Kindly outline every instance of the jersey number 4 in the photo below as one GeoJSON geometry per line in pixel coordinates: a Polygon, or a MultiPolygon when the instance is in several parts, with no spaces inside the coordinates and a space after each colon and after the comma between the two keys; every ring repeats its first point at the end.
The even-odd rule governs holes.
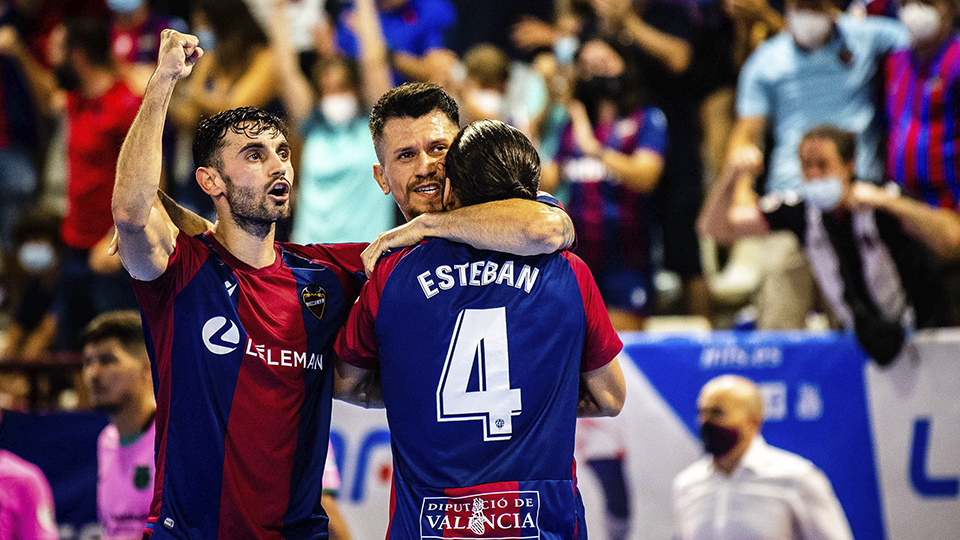
{"type": "Polygon", "coordinates": [[[438,421],[459,421],[482,420],[485,441],[508,440],[512,435],[512,417],[521,414],[521,390],[510,388],[510,372],[505,307],[487,309],[466,309],[460,312],[451,340],[437,392],[438,421]]]}

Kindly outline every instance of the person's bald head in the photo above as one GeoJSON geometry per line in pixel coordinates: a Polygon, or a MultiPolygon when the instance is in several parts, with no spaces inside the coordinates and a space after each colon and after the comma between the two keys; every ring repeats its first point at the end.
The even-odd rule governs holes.
{"type": "Polygon", "coordinates": [[[736,375],[722,375],[711,380],[702,387],[697,403],[699,424],[710,423],[725,429],[734,430],[738,433],[737,448],[745,449],[760,430],[763,420],[763,400],[761,392],[755,383],[749,379],[736,375]]]}

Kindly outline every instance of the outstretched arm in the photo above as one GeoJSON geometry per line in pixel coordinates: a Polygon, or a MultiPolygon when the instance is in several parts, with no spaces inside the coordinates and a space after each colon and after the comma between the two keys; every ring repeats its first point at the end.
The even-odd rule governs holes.
{"type": "Polygon", "coordinates": [[[955,211],[933,207],[925,203],[905,197],[896,192],[871,184],[855,181],[851,191],[852,204],[856,207],[865,206],[885,211],[898,217],[905,231],[926,245],[940,257],[946,259],[960,258],[960,215],[955,211]]]}
{"type": "Polygon", "coordinates": [[[617,357],[602,367],[580,374],[580,394],[578,402],[578,417],[604,416],[615,416],[619,414],[625,401],[626,391],[625,381],[621,367],[617,357]]]}
{"type": "Polygon", "coordinates": [[[573,225],[568,215],[561,209],[532,200],[518,199],[508,199],[469,206],[446,212],[422,214],[408,223],[381,234],[361,255],[368,275],[382,254],[391,249],[415,244],[427,237],[438,237],[468,244],[479,249],[488,249],[520,255],[532,255],[550,253],[571,246],[575,238],[573,225]]]}
{"type": "Polygon", "coordinates": [[[167,29],[162,32],[160,53],[157,68],[146,89],[141,107],[127,135],[119,155],[112,207],[119,238],[119,251],[121,259],[131,276],[139,280],[147,281],[155,279],[163,273],[173,251],[178,230],[173,224],[157,197],[162,168],[161,157],[163,125],[176,82],[190,73],[195,63],[202,53],[196,37],[167,29]]]}

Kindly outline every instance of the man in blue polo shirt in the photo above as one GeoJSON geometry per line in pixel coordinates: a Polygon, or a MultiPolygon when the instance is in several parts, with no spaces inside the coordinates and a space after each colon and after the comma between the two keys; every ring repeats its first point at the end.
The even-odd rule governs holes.
{"type": "MultiPolygon", "coordinates": [[[[772,131],[774,146],[768,150],[766,187],[759,192],[794,190],[800,187],[802,176],[797,151],[801,136],[816,125],[828,123],[857,134],[856,175],[865,180],[880,180],[884,171],[880,152],[881,128],[873,81],[879,76],[885,54],[908,43],[907,33],[896,20],[880,17],[858,18],[839,13],[831,0],[787,0],[786,5],[786,30],[762,44],[750,55],[739,76],[736,108],[738,119],[731,136],[726,166],[746,172],[738,181],[734,206],[748,212],[755,208],[753,182],[764,169],[764,155],[761,146],[768,128],[772,131]]],[[[814,297],[813,277],[795,239],[789,236],[773,235],[765,240],[757,328],[782,329],[802,327],[814,297]],[[793,295],[782,294],[784,290],[795,291],[793,295]]]]}

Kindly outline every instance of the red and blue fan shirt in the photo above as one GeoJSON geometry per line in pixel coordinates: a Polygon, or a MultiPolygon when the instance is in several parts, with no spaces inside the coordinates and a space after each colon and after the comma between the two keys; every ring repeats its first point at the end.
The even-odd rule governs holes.
{"type": "Polygon", "coordinates": [[[960,205],[960,35],[954,34],[931,59],[922,62],[908,49],[896,51],[888,57],[885,68],[886,88],[886,109],[888,126],[887,155],[887,175],[908,194],[936,207],[955,209],[960,205]]]}
{"type": "Polygon", "coordinates": [[[581,259],[570,252],[524,257],[482,250],[436,238],[381,258],[337,340],[336,352],[343,361],[364,369],[379,370],[393,450],[394,470],[388,539],[465,538],[560,539],[586,538],[582,501],[577,487],[574,442],[580,374],[607,365],[623,346],[614,330],[590,271],[581,259]]]}
{"type": "MultiPolygon", "coordinates": [[[[598,159],[584,154],[574,138],[572,124],[568,122],[562,131],[558,153],[555,158],[559,171],[560,180],[569,186],[569,201],[566,209],[577,231],[577,253],[596,275],[619,269],[642,272],[650,269],[650,228],[652,221],[653,206],[647,196],[627,188],[615,179],[598,159]]],[[[646,149],[663,156],[667,145],[667,123],[663,112],[653,107],[647,107],[611,121],[598,124],[594,129],[594,134],[602,146],[629,155],[640,149],[646,149]]]]}
{"type": "Polygon", "coordinates": [[[235,258],[208,232],[193,238],[181,232],[165,272],[152,282],[133,281],[141,308],[158,406],[156,420],[156,481],[146,533],[151,538],[229,539],[248,538],[283,540],[327,538],[327,518],[320,504],[332,402],[332,345],[358,292],[362,273],[359,256],[364,244],[317,245],[305,246],[275,243],[276,261],[267,267],[255,269],[235,258]]]}

